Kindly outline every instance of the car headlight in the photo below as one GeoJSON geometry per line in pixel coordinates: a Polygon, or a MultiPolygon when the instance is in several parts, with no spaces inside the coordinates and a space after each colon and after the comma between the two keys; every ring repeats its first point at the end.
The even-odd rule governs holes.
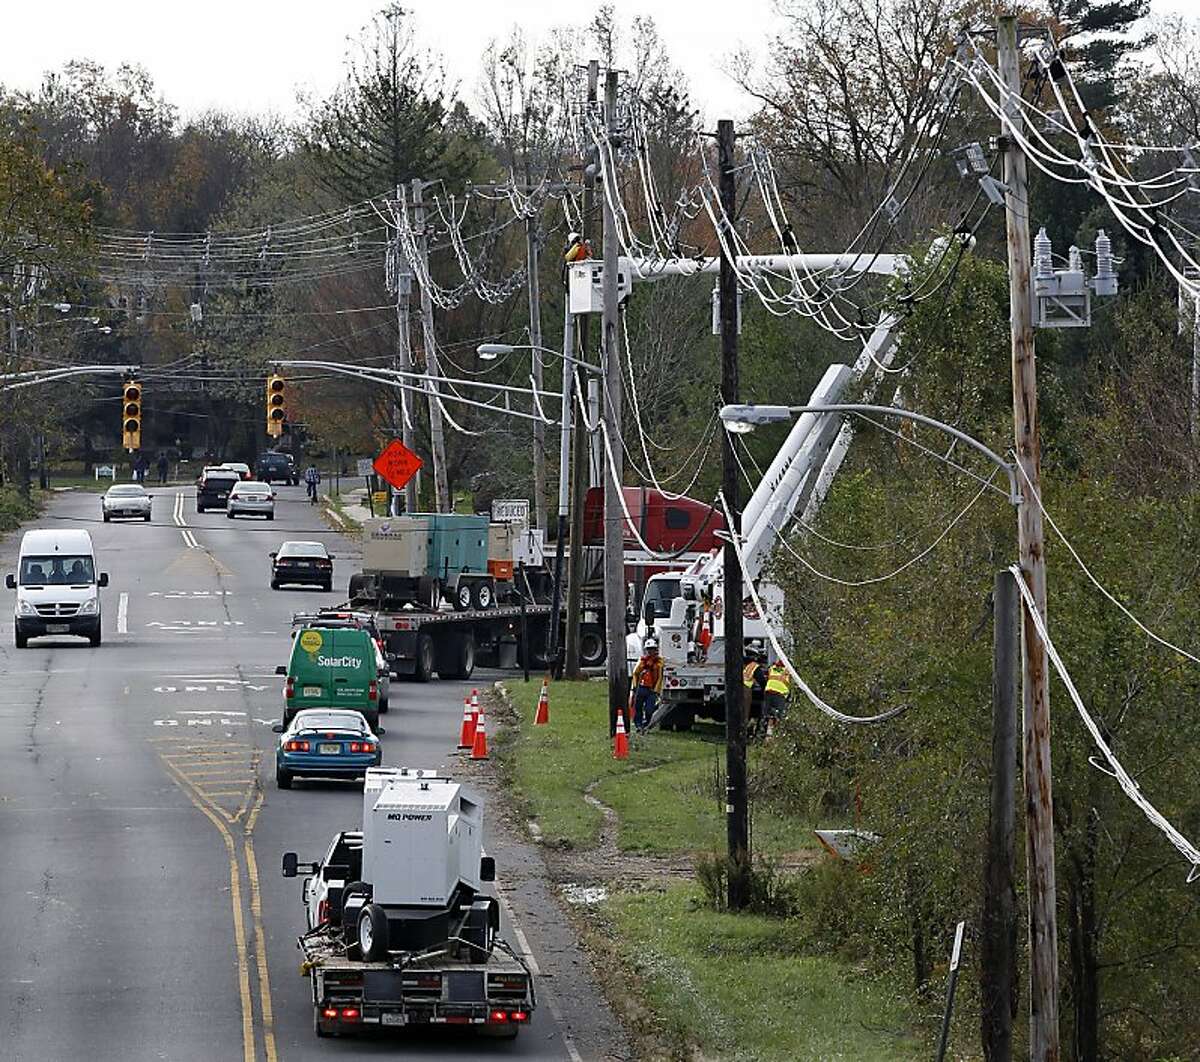
{"type": "Polygon", "coordinates": [[[99,602],[97,597],[93,597],[82,602],[78,610],[78,615],[97,615],[99,602]]]}
{"type": "Polygon", "coordinates": [[[17,614],[21,616],[35,616],[38,614],[35,606],[27,600],[22,599],[17,601],[17,614]]]}

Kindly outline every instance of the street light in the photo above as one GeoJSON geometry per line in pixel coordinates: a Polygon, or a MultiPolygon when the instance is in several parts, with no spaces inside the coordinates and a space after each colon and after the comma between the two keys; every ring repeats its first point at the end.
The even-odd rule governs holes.
{"type": "Polygon", "coordinates": [[[525,344],[518,345],[499,343],[482,343],[477,346],[476,351],[481,360],[490,361],[512,353],[518,350],[535,350],[553,355],[569,363],[579,365],[587,370],[598,374],[602,373],[602,369],[578,358],[569,355],[564,352],[545,347],[525,344]]]}

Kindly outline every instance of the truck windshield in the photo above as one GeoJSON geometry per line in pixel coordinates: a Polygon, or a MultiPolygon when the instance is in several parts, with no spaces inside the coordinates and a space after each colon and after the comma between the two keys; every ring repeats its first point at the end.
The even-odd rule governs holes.
{"type": "Polygon", "coordinates": [[[29,586],[62,585],[91,583],[95,581],[93,559],[89,556],[52,555],[54,556],[26,556],[21,559],[19,577],[20,585],[29,586]]]}
{"type": "MultiPolygon", "coordinates": [[[[645,602],[653,606],[655,616],[665,617],[669,615],[672,600],[680,595],[681,586],[679,579],[662,579],[660,580],[653,580],[647,585],[645,593],[645,602]]],[[[643,614],[646,608],[643,604],[643,614]]]]}

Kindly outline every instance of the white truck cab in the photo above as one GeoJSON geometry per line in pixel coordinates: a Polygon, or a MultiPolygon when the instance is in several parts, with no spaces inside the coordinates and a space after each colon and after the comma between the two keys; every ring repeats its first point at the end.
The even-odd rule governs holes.
{"type": "Polygon", "coordinates": [[[108,585],[108,573],[98,572],[93,543],[88,531],[80,529],[36,529],[25,532],[20,547],[17,573],[6,575],[6,587],[16,591],[14,615],[14,639],[16,648],[25,648],[30,637],[66,634],[87,637],[93,646],[101,644],[101,602],[99,589],[108,585]]]}

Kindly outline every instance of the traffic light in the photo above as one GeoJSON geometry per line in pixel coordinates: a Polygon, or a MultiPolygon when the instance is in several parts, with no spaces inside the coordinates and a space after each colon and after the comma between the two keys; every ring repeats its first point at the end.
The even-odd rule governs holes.
{"type": "Polygon", "coordinates": [[[130,452],[140,449],[141,441],[142,403],[142,385],[136,381],[130,380],[124,383],[122,403],[122,427],[123,447],[130,452]]]}
{"type": "Polygon", "coordinates": [[[286,417],[285,400],[286,381],[281,375],[272,374],[267,377],[266,390],[266,430],[268,435],[274,438],[278,438],[283,434],[286,417]]]}

